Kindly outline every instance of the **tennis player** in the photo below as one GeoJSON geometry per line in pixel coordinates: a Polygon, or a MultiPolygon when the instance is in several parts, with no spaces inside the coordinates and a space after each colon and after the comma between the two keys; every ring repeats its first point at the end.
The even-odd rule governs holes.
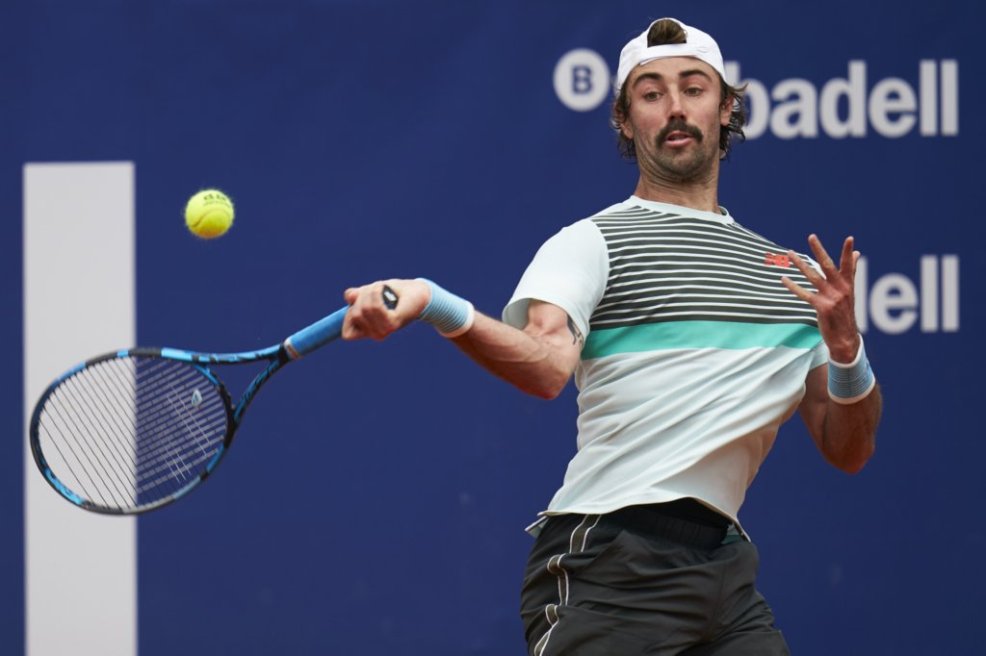
{"type": "Polygon", "coordinates": [[[836,264],[813,234],[808,239],[814,262],[745,228],[717,203],[720,164],[745,122],[741,90],[727,85],[719,46],[708,34],[673,19],[660,19],[623,47],[612,117],[624,155],[637,161],[640,179],[631,197],[561,230],[540,248],[498,321],[475,311],[470,303],[428,280],[387,280],[348,290],[344,338],[383,338],[413,320],[426,320],[486,369],[531,394],[551,399],[574,374],[579,391],[578,449],[555,496],[529,530],[536,537],[525,575],[521,609],[530,653],[536,656],[727,655],[771,656],[790,653],[767,604],[754,586],[759,554],[737,519],[746,491],[772,445],[780,425],[798,411],[825,460],[845,472],[858,473],[873,453],[882,400],[854,317],[853,281],[858,253],[846,238],[836,264]],[[384,284],[396,290],[401,300],[393,311],[380,301],[384,284]]]}

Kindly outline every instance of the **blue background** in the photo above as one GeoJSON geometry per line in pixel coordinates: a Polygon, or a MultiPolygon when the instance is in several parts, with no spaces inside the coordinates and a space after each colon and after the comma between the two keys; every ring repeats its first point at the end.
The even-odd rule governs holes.
{"type": "MultiPolygon", "coordinates": [[[[804,77],[817,87],[846,74],[849,60],[866,61],[868,90],[881,78],[901,77],[917,90],[919,61],[953,59],[959,62],[959,135],[902,137],[780,139],[769,133],[736,147],[722,174],[720,201],[746,226],[799,249],[812,231],[833,247],[851,233],[869,262],[870,281],[893,271],[917,280],[921,254],[961,256],[961,329],[957,332],[866,333],[867,347],[887,400],[876,456],[860,476],[848,477],[824,464],[798,420],[785,427],[747,499],[741,517],[762,551],[761,585],[795,654],[970,654],[982,652],[975,627],[986,602],[986,575],[981,564],[984,436],[978,417],[983,265],[980,183],[983,137],[981,28],[986,12],[978,2],[833,2],[807,7],[784,3],[501,0],[494,2],[283,0],[130,1],[6,0],[0,11],[0,199],[6,231],[0,266],[0,339],[22,344],[21,168],[28,161],[132,161],[136,164],[138,341],[207,351],[261,348],[341,305],[344,287],[386,277],[429,276],[496,316],[540,243],[559,228],[630,195],[637,169],[618,158],[606,102],[593,111],[572,112],[556,96],[551,80],[556,62],[572,48],[592,48],[615,70],[620,47],[653,19],[671,14],[716,36],[726,58],[770,89],[780,80],[804,77]],[[237,204],[237,223],[225,238],[203,243],[185,232],[180,212],[188,195],[208,185],[225,189],[237,204]]],[[[337,344],[291,367],[257,399],[224,468],[189,500],[139,520],[139,653],[500,655],[524,653],[516,602],[530,538],[521,530],[553,494],[575,445],[573,387],[552,403],[529,398],[479,370],[426,326],[415,325],[384,343],[337,344]]],[[[23,650],[23,400],[20,361],[10,354],[0,397],[0,512],[8,528],[0,540],[0,643],[5,654],[23,650]]]]}

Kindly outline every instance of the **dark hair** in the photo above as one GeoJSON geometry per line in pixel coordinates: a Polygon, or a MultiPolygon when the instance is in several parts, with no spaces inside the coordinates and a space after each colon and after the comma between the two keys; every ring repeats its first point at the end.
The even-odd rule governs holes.
{"type": "MultiPolygon", "coordinates": [[[[732,87],[719,75],[721,103],[732,103],[732,109],[728,124],[720,129],[719,144],[722,159],[728,158],[734,136],[741,141],[745,139],[743,128],[746,122],[746,110],[743,103],[745,86],[732,87]]],[[[634,142],[624,136],[621,128],[629,112],[629,99],[625,83],[614,101],[611,114],[611,123],[618,135],[618,147],[622,156],[630,160],[636,160],[636,151],[634,142]]],[[[663,19],[654,23],[648,33],[648,47],[660,45],[686,43],[686,33],[680,24],[673,20],[663,19]]]]}

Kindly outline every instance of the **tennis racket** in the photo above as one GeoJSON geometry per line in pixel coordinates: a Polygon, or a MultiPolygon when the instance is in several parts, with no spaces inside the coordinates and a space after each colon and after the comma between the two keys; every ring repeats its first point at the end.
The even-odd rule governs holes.
{"type": "MultiPolygon", "coordinates": [[[[137,348],[113,352],[91,359],[67,371],[46,389],[34,408],[29,426],[30,445],[34,460],[46,481],[64,498],[83,509],[99,513],[125,515],[143,513],[170,504],[194,489],[214,471],[228,451],[244,414],[262,386],[286,364],[312,352],[340,336],[348,305],[295,333],[281,343],[261,350],[233,353],[202,353],[169,348],[137,348]],[[228,389],[209,366],[260,362],[268,363],[233,405],[228,389]]],[[[385,285],[382,300],[389,309],[395,308],[399,297],[385,285]]]]}

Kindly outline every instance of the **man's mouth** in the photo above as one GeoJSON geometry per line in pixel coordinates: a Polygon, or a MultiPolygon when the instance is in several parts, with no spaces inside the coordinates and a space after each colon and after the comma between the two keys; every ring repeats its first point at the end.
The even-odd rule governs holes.
{"type": "Polygon", "coordinates": [[[660,136],[660,143],[672,146],[682,146],[694,141],[699,143],[702,139],[701,132],[695,127],[680,122],[666,126],[660,136]]]}

